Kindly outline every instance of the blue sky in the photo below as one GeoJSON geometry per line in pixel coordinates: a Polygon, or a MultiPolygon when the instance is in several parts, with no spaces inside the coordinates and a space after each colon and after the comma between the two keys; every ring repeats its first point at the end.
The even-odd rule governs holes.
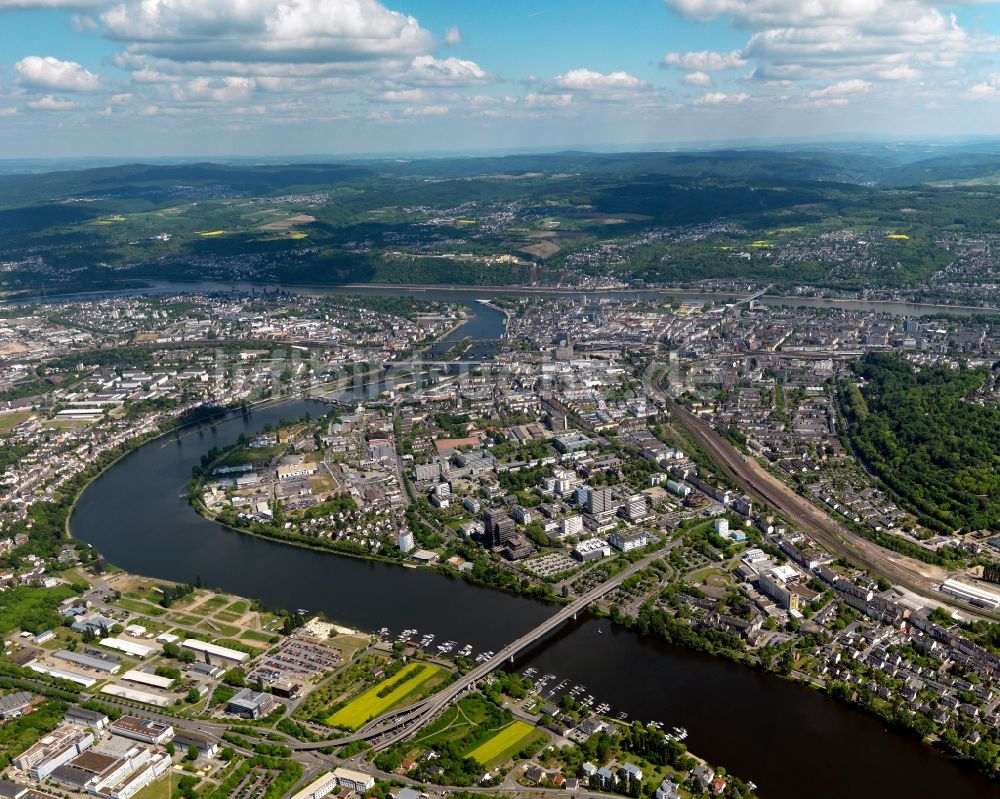
{"type": "Polygon", "coordinates": [[[619,148],[683,142],[867,135],[898,137],[999,135],[1000,126],[1000,4],[970,1],[947,5],[925,0],[432,0],[0,0],[0,157],[58,156],[269,155],[483,151],[581,146],[619,148]]]}

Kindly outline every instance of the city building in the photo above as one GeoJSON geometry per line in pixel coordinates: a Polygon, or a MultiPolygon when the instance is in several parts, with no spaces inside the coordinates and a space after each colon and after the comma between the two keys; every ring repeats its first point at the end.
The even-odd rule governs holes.
{"type": "Polygon", "coordinates": [[[619,509],[619,513],[627,520],[633,522],[643,519],[648,515],[648,508],[645,495],[637,494],[629,497],[624,505],[619,509]]]}
{"type": "Polygon", "coordinates": [[[363,792],[369,790],[374,787],[375,782],[374,777],[368,774],[358,771],[341,767],[338,767],[333,773],[337,780],[338,786],[352,791],[363,792]]]}
{"type": "Polygon", "coordinates": [[[217,657],[235,663],[242,663],[250,657],[247,653],[221,646],[197,639],[188,638],[184,640],[181,645],[183,647],[205,655],[206,654],[212,657],[217,657]]]}
{"type": "Polygon", "coordinates": [[[0,698],[0,719],[7,720],[19,717],[32,708],[33,700],[33,694],[26,691],[17,691],[8,694],[0,698]]]}
{"type": "Polygon", "coordinates": [[[218,753],[219,747],[218,742],[200,734],[185,730],[176,730],[173,742],[179,750],[188,749],[193,746],[198,750],[200,756],[208,758],[214,757],[218,753]]]}
{"type": "Polygon", "coordinates": [[[92,747],[94,743],[94,736],[88,731],[72,725],[63,725],[43,737],[14,760],[16,766],[34,780],[41,781],[48,778],[55,769],[92,747]]]}
{"type": "Polygon", "coordinates": [[[775,574],[775,569],[762,572],[759,581],[760,591],[775,600],[783,609],[791,611],[799,611],[800,598],[798,594],[789,590],[785,580],[775,574]]]}
{"type": "Polygon", "coordinates": [[[591,489],[586,501],[586,508],[588,513],[592,515],[598,515],[608,512],[612,510],[613,497],[612,488],[607,486],[604,486],[591,489]]]}
{"type": "Polygon", "coordinates": [[[305,787],[292,796],[291,799],[322,799],[338,788],[339,784],[337,776],[331,772],[326,772],[319,776],[305,787]]]}
{"type": "Polygon", "coordinates": [[[228,700],[226,711],[251,719],[258,719],[266,716],[277,706],[277,701],[269,694],[255,692],[249,688],[244,688],[228,700]]]}
{"type": "Polygon", "coordinates": [[[515,534],[515,523],[502,508],[490,508],[485,511],[482,516],[484,527],[483,541],[485,546],[494,547],[502,546],[512,539],[515,534]]]}
{"type": "Polygon", "coordinates": [[[150,744],[163,745],[172,740],[174,736],[174,731],[172,726],[157,721],[126,715],[110,723],[109,730],[112,734],[150,744]]]}
{"type": "Polygon", "coordinates": [[[655,536],[644,530],[626,529],[613,531],[607,539],[612,546],[622,552],[627,552],[641,548],[656,540],[655,536]]]}
{"type": "Polygon", "coordinates": [[[594,538],[590,538],[579,542],[572,551],[572,556],[579,561],[585,562],[602,558],[607,557],[611,555],[611,547],[608,542],[602,539],[594,538]]]}
{"type": "Polygon", "coordinates": [[[95,729],[96,730],[103,730],[109,723],[109,719],[105,713],[76,706],[71,706],[65,711],[64,719],[68,722],[95,729]]]}

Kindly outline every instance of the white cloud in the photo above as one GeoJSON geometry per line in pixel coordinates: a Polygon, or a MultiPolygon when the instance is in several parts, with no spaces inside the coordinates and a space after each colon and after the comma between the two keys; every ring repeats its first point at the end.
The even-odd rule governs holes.
{"type": "Polygon", "coordinates": [[[453,57],[438,59],[430,55],[420,55],[413,59],[407,72],[402,79],[406,82],[428,85],[448,85],[453,86],[482,84],[491,80],[490,76],[475,62],[453,57]]]}
{"type": "Polygon", "coordinates": [[[418,103],[426,101],[428,95],[423,89],[408,89],[406,90],[389,90],[384,92],[380,95],[380,99],[386,102],[399,103],[418,103]]]}
{"type": "Polygon", "coordinates": [[[704,106],[712,106],[736,104],[740,104],[745,102],[751,98],[747,93],[729,94],[722,92],[711,92],[695,100],[693,104],[704,106]]]}
{"type": "Polygon", "coordinates": [[[577,91],[629,91],[644,88],[646,85],[642,80],[623,71],[617,71],[605,74],[584,68],[576,68],[555,77],[551,83],[560,88],[577,91]]]}
{"type": "Polygon", "coordinates": [[[426,106],[414,106],[408,107],[403,110],[403,115],[409,117],[443,116],[448,114],[450,110],[446,105],[428,105],[426,106]]]}
{"type": "Polygon", "coordinates": [[[930,3],[919,0],[666,0],[667,6],[679,14],[704,20],[728,17],[741,26],[754,28],[776,26],[825,26],[834,21],[863,22],[877,26],[881,24],[894,25],[896,20],[902,19],[904,10],[914,24],[922,25],[925,13],[938,14],[938,10],[928,7],[930,3]]]}
{"type": "Polygon", "coordinates": [[[1000,88],[988,83],[980,83],[969,88],[965,94],[965,98],[973,100],[993,100],[1000,97],[1000,88]]]}
{"type": "Polygon", "coordinates": [[[879,71],[877,75],[880,79],[887,80],[907,81],[920,79],[923,75],[920,71],[913,68],[907,64],[891,67],[879,71]]]}
{"type": "Polygon", "coordinates": [[[140,69],[132,72],[132,77],[133,81],[144,84],[167,83],[171,82],[175,79],[171,76],[151,69],[140,69]]]}
{"type": "Polygon", "coordinates": [[[843,97],[824,97],[807,101],[802,104],[808,107],[823,108],[848,106],[850,99],[843,97]]]}
{"type": "Polygon", "coordinates": [[[14,107],[0,107],[0,117],[10,117],[14,116],[18,114],[18,108],[14,107]]]}
{"type": "Polygon", "coordinates": [[[871,91],[873,87],[872,83],[859,79],[852,79],[839,82],[823,88],[811,91],[807,94],[810,98],[821,99],[838,97],[840,98],[867,93],[871,91]]]}
{"type": "Polygon", "coordinates": [[[668,53],[661,62],[662,66],[679,68],[684,70],[707,71],[714,71],[731,69],[745,66],[747,62],[739,51],[721,52],[704,50],[683,53],[677,52],[668,53]]]}
{"type": "Polygon", "coordinates": [[[994,73],[981,82],[973,85],[967,89],[964,95],[966,99],[973,100],[994,100],[1000,97],[1000,74],[994,73]]]}
{"type": "Polygon", "coordinates": [[[528,108],[564,108],[570,106],[573,101],[573,95],[570,93],[536,93],[532,92],[525,96],[524,103],[528,108]]]}
{"type": "Polygon", "coordinates": [[[195,78],[182,85],[173,87],[173,98],[179,102],[193,102],[205,101],[215,103],[226,103],[243,102],[247,100],[256,88],[255,80],[245,77],[231,76],[219,80],[206,77],[195,78]]]}
{"type": "Polygon", "coordinates": [[[445,37],[445,43],[448,45],[455,45],[461,42],[462,38],[460,29],[456,26],[451,26],[446,30],[445,37]]]}
{"type": "Polygon", "coordinates": [[[51,95],[47,95],[41,98],[27,102],[27,106],[36,110],[51,110],[55,111],[64,110],[69,110],[77,107],[77,103],[69,100],[57,98],[51,95]]]}
{"type": "Polygon", "coordinates": [[[386,59],[407,58],[431,48],[434,39],[413,17],[391,10],[374,0],[169,0],[142,0],[119,4],[101,16],[107,35],[129,43],[129,53],[183,62],[242,62],[312,64],[330,65],[386,59]]]}
{"type": "MultiPolygon", "coordinates": [[[[703,20],[722,19],[750,33],[745,47],[728,55],[755,63],[751,78],[762,89],[790,83],[808,100],[835,100],[831,94],[813,95],[809,92],[852,80],[872,83],[871,93],[891,95],[892,90],[879,83],[922,80],[931,89],[946,90],[953,77],[975,69],[974,55],[992,56],[1000,49],[1000,37],[961,27],[956,16],[937,6],[944,0],[665,0],[667,6],[678,14],[703,20]]],[[[663,65],[709,72],[709,65],[697,66],[693,54],[668,53],[663,65]]],[[[979,0],[958,0],[957,6],[973,5],[979,0]]]]}
{"type": "Polygon", "coordinates": [[[252,78],[259,90],[275,93],[293,93],[298,94],[319,93],[323,94],[347,92],[358,88],[356,81],[350,78],[332,77],[323,77],[307,78],[264,75],[252,78]]]}
{"type": "Polygon", "coordinates": [[[88,92],[97,91],[101,86],[100,78],[74,61],[63,61],[51,56],[27,56],[14,65],[20,84],[34,88],[70,92],[88,92]]]}
{"type": "Polygon", "coordinates": [[[709,86],[712,82],[711,76],[704,72],[699,71],[695,72],[689,73],[682,78],[682,82],[687,85],[703,88],[709,86]]]}

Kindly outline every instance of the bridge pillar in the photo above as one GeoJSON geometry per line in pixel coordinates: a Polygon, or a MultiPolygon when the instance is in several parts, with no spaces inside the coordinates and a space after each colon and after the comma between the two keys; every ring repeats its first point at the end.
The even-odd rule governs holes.
{"type": "Polygon", "coordinates": [[[577,614],[578,613],[574,612],[572,617],[574,621],[577,619],[577,614]]]}
{"type": "Polygon", "coordinates": [[[514,663],[514,656],[513,652],[510,656],[509,662],[512,664],[514,663]]]}

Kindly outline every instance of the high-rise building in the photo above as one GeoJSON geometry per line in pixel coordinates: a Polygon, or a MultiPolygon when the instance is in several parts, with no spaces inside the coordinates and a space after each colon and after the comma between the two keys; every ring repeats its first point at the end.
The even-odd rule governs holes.
{"type": "Polygon", "coordinates": [[[397,536],[397,544],[400,551],[407,554],[415,548],[415,540],[412,531],[404,529],[405,530],[400,530],[397,536]]]}
{"type": "Polygon", "coordinates": [[[624,516],[628,521],[636,521],[644,518],[647,514],[647,505],[645,497],[641,494],[630,496],[624,506],[619,510],[619,514],[624,516]]]}
{"type": "Polygon", "coordinates": [[[593,488],[587,500],[587,512],[594,515],[605,513],[611,510],[613,500],[611,487],[605,486],[593,488]]]}
{"type": "Polygon", "coordinates": [[[483,537],[483,541],[486,546],[497,547],[506,544],[515,535],[515,523],[503,509],[491,508],[484,512],[482,518],[485,529],[483,537]]]}

